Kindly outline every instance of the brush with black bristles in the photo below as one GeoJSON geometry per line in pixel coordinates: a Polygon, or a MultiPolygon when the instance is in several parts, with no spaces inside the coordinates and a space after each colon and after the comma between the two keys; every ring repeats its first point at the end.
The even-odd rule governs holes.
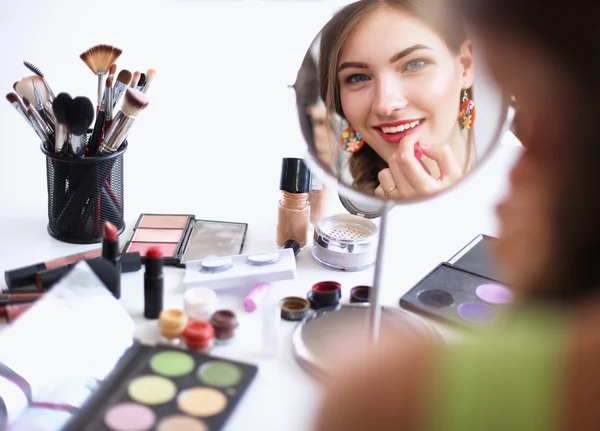
{"type": "Polygon", "coordinates": [[[27,68],[36,75],[41,78],[42,78],[43,83],[50,97],[50,101],[51,101],[56,97],[48,83],[45,78],[45,76],[41,70],[37,67],[31,63],[27,61],[23,61],[24,66],[27,68]]]}
{"type": "Polygon", "coordinates": [[[137,117],[149,104],[149,100],[145,94],[133,88],[127,88],[123,104],[120,111],[116,115],[110,128],[106,133],[104,141],[98,152],[98,155],[104,155],[116,152],[120,147],[126,138],[129,130],[137,117]]]}
{"type": "Polygon", "coordinates": [[[114,84],[113,92],[112,96],[113,100],[113,110],[117,105],[122,95],[129,86],[132,79],[132,74],[129,70],[123,69],[118,73],[117,80],[114,84]]]}
{"type": "Polygon", "coordinates": [[[72,100],[66,112],[66,123],[70,137],[69,139],[70,143],[70,155],[74,157],[81,157],[85,156],[86,145],[87,141],[87,132],[94,119],[94,107],[91,101],[87,98],[79,95],[72,100]]]}
{"type": "Polygon", "coordinates": [[[138,82],[135,88],[140,91],[142,89],[146,82],[146,74],[142,72],[141,74],[140,72],[140,77],[138,82]]]}
{"type": "Polygon", "coordinates": [[[142,92],[145,93],[147,92],[152,82],[156,76],[157,72],[153,69],[149,69],[146,74],[146,79],[144,84],[141,89],[142,92]]]}
{"type": "Polygon", "coordinates": [[[110,68],[122,54],[122,50],[110,45],[100,44],[88,49],[80,55],[81,60],[83,61],[98,78],[97,101],[97,106],[96,111],[99,111],[102,100],[104,81],[104,76],[108,73],[110,68]]]}
{"type": "Polygon", "coordinates": [[[69,94],[62,92],[52,101],[52,107],[56,118],[55,139],[55,154],[64,155],[68,152],[65,143],[67,143],[68,134],[67,119],[67,112],[73,100],[69,94]]]}

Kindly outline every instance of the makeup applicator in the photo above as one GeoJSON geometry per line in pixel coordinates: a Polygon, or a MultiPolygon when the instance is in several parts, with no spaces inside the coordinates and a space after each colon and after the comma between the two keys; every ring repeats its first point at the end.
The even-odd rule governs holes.
{"type": "Polygon", "coordinates": [[[117,78],[117,82],[114,83],[113,96],[113,111],[116,106],[120,100],[122,93],[128,88],[130,83],[132,79],[132,75],[130,71],[124,69],[119,72],[117,78]]]}
{"type": "Polygon", "coordinates": [[[52,101],[52,107],[56,118],[55,139],[55,152],[58,154],[62,154],[66,153],[64,145],[67,140],[68,131],[67,126],[67,111],[72,101],[71,96],[67,93],[62,92],[52,101]]]}
{"type": "Polygon", "coordinates": [[[30,102],[27,98],[23,98],[23,102],[28,114],[37,127],[43,132],[45,137],[51,142],[51,146],[54,142],[54,134],[47,123],[40,115],[38,111],[32,106],[30,102]]]}
{"type": "Polygon", "coordinates": [[[49,95],[50,101],[51,101],[56,97],[50,87],[44,76],[43,72],[37,67],[31,63],[26,61],[23,61],[24,66],[27,68],[36,75],[41,78],[45,87],[45,88],[49,95]]]}
{"type": "Polygon", "coordinates": [[[69,105],[66,114],[67,125],[70,135],[70,147],[71,155],[75,157],[82,157],[85,155],[86,143],[86,134],[94,119],[94,108],[92,103],[87,97],[79,96],[73,99],[69,105]]]}
{"type": "Polygon", "coordinates": [[[154,69],[149,69],[146,74],[146,81],[141,90],[144,94],[145,93],[147,92],[152,82],[155,78],[157,73],[154,69]]]}
{"type": "MultiPolygon", "coordinates": [[[[6,100],[20,113],[31,127],[31,122],[27,113],[27,109],[22,101],[16,93],[12,92],[6,95],[6,100]]],[[[43,139],[41,135],[39,139],[43,139]]]]}
{"type": "Polygon", "coordinates": [[[119,58],[123,51],[120,49],[110,45],[101,44],[90,48],[86,51],[79,55],[81,59],[98,78],[97,99],[97,112],[100,108],[103,92],[104,76],[109,70],[112,64],[119,58]]]}
{"type": "Polygon", "coordinates": [[[130,128],[141,111],[147,107],[149,103],[147,96],[141,92],[133,88],[127,88],[122,108],[116,115],[110,128],[106,133],[104,141],[98,152],[98,155],[114,153],[118,150],[125,139],[130,128]]]}
{"type": "Polygon", "coordinates": [[[141,73],[140,76],[140,78],[135,88],[141,91],[146,82],[146,75],[145,73],[141,73]]]}

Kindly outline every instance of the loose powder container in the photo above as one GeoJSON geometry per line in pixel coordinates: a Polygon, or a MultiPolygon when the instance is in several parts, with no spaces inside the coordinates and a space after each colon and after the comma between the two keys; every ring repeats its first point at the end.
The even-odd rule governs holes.
{"type": "Polygon", "coordinates": [[[184,296],[184,310],[190,318],[197,319],[209,319],[212,314],[215,310],[217,305],[217,296],[214,290],[204,287],[194,287],[186,290],[184,296]]]}
{"type": "Polygon", "coordinates": [[[315,225],[314,230],[312,253],[314,261],[328,268],[343,271],[358,271],[366,269],[374,264],[376,258],[379,234],[378,227],[370,220],[362,217],[349,214],[337,214],[321,220],[315,225]]]}

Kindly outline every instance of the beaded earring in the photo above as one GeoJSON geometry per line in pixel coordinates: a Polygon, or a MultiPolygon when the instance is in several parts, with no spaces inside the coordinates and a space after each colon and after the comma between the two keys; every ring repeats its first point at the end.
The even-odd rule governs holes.
{"type": "Polygon", "coordinates": [[[463,90],[462,102],[460,106],[459,114],[458,119],[460,128],[464,130],[470,130],[473,126],[475,121],[476,115],[476,108],[475,104],[473,100],[469,99],[467,91],[463,90]]]}
{"type": "Polygon", "coordinates": [[[358,152],[365,144],[364,140],[358,132],[357,133],[351,125],[342,132],[340,140],[340,146],[343,150],[347,152],[354,153],[358,152]]]}

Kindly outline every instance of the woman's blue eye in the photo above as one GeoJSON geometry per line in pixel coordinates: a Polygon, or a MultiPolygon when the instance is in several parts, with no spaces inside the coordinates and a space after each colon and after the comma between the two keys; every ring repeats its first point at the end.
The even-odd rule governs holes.
{"type": "Polygon", "coordinates": [[[349,76],[346,81],[349,83],[359,83],[364,81],[368,79],[368,78],[366,75],[362,74],[356,74],[349,76]]]}
{"type": "Polygon", "coordinates": [[[426,66],[429,63],[425,60],[421,59],[416,59],[409,62],[405,65],[404,69],[408,71],[413,71],[418,70],[426,66]]]}

